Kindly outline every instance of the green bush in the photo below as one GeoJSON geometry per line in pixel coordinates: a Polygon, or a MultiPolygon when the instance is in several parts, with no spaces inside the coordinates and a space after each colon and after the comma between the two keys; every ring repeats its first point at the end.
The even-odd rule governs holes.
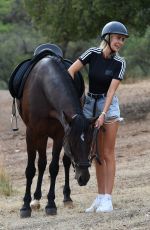
{"type": "Polygon", "coordinates": [[[137,78],[144,76],[145,77],[149,77],[150,75],[150,54],[149,50],[150,44],[150,27],[148,27],[145,33],[142,37],[138,35],[134,35],[134,34],[129,37],[124,48],[123,52],[123,56],[125,56],[127,63],[127,74],[128,78],[132,77],[137,78]]]}
{"type": "Polygon", "coordinates": [[[43,43],[44,39],[41,34],[30,27],[28,26],[22,25],[21,29],[16,25],[13,26],[13,32],[12,30],[7,33],[0,34],[0,48],[1,52],[0,59],[0,67],[1,71],[0,72],[0,76],[1,86],[7,85],[12,72],[17,65],[24,60],[32,57],[35,47],[39,45],[39,43],[43,43]]]}

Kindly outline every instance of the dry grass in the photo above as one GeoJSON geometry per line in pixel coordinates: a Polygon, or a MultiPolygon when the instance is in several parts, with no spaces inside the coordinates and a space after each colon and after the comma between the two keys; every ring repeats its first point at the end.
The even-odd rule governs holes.
{"type": "MultiPolygon", "coordinates": [[[[117,167],[115,185],[113,193],[113,199],[114,211],[110,213],[94,213],[88,214],[83,211],[88,207],[96,196],[97,189],[94,164],[90,169],[91,178],[86,187],[79,187],[74,179],[74,172],[72,167],[70,173],[71,196],[74,202],[72,207],[64,207],[62,200],[63,200],[64,171],[61,158],[60,161],[60,167],[56,185],[56,204],[58,208],[58,214],[55,216],[45,216],[45,207],[47,203],[47,194],[49,187],[49,172],[48,168],[51,157],[51,146],[49,142],[47,154],[48,162],[43,181],[42,190],[41,209],[37,211],[32,211],[32,218],[20,219],[19,211],[22,206],[22,199],[24,195],[25,187],[25,177],[24,173],[26,165],[26,161],[27,157],[26,152],[25,133],[24,126],[19,123],[19,135],[12,135],[10,132],[10,123],[9,116],[11,113],[11,101],[7,91],[0,92],[1,102],[0,109],[4,107],[4,112],[0,114],[0,153],[3,153],[5,165],[0,171],[6,171],[10,176],[14,191],[16,188],[18,192],[9,197],[5,196],[0,197],[0,229],[7,230],[33,230],[37,229],[42,230],[58,230],[62,229],[69,230],[150,230],[150,151],[150,88],[150,81],[144,81],[136,84],[125,84],[120,86],[118,92],[121,105],[124,105],[123,109],[125,121],[120,126],[116,146],[116,155],[117,167]],[[128,121],[129,114],[132,119],[128,121]],[[143,119],[137,119],[139,115],[143,119]]],[[[37,173],[33,182],[33,193],[35,188],[37,173]]]]}
{"type": "Polygon", "coordinates": [[[1,159],[0,168],[0,195],[9,196],[13,193],[13,191],[10,179],[7,173],[2,160],[1,159]]]}

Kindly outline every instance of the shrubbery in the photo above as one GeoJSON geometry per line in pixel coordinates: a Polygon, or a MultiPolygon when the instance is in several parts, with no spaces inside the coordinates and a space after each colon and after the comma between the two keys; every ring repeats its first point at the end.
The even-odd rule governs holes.
{"type": "MultiPolygon", "coordinates": [[[[64,42],[61,45],[54,41],[55,36],[50,29],[51,33],[47,31],[50,25],[47,25],[47,29],[44,30],[47,32],[44,32],[45,36],[35,28],[35,23],[33,27],[31,18],[28,15],[24,7],[24,0],[1,0],[0,5],[0,48],[1,52],[0,59],[0,88],[7,88],[9,79],[12,72],[16,65],[17,65],[22,61],[26,59],[31,57],[36,46],[42,43],[51,42],[52,37],[54,42],[57,44],[63,49],[65,57],[74,60],[86,49],[93,45],[97,45],[101,41],[96,40],[80,41],[82,40],[70,41],[66,41],[66,45],[64,42]]],[[[135,79],[141,77],[150,77],[150,54],[149,50],[150,44],[150,27],[148,27],[144,34],[140,34],[133,32],[129,29],[130,36],[126,43],[125,47],[121,54],[126,58],[127,62],[127,79],[133,78],[135,79]]],[[[41,3],[45,5],[45,0],[41,3]]],[[[62,22],[60,26],[64,26],[62,22]]],[[[66,22],[70,25],[69,21],[66,22]]],[[[84,74],[86,75],[86,71],[84,74]]]]}

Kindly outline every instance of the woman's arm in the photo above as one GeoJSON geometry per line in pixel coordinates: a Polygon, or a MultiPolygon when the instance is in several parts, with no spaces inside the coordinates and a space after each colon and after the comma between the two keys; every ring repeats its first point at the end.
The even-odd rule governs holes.
{"type": "Polygon", "coordinates": [[[112,99],[120,83],[120,80],[113,79],[111,83],[108,91],[107,94],[105,103],[102,114],[100,115],[96,122],[96,127],[98,127],[98,128],[103,125],[104,121],[105,115],[107,112],[109,108],[112,101],[112,99]]]}
{"type": "Polygon", "coordinates": [[[69,67],[68,71],[72,78],[74,79],[75,72],[76,74],[83,66],[82,62],[78,59],[79,60],[77,60],[69,67]]]}
{"type": "Polygon", "coordinates": [[[107,93],[106,100],[103,110],[105,113],[107,112],[112,101],[112,99],[120,83],[120,80],[113,79],[111,83],[107,93]]]}

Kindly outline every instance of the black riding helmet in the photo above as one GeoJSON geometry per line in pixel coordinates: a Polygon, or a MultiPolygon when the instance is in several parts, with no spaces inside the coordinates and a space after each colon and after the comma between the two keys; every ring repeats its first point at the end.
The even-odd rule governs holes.
{"type": "Polygon", "coordinates": [[[101,35],[101,39],[104,39],[107,34],[118,34],[125,35],[126,37],[130,36],[128,34],[127,28],[121,23],[117,21],[113,21],[108,23],[103,27],[101,35]]]}
{"type": "Polygon", "coordinates": [[[114,52],[111,47],[110,42],[110,35],[112,34],[116,34],[125,35],[123,36],[129,37],[127,29],[123,24],[117,21],[112,21],[108,23],[103,27],[101,34],[101,39],[105,41],[109,46],[111,50],[112,53],[114,53],[114,52]],[[109,36],[109,40],[108,40],[104,37],[106,37],[107,34],[109,36]]]}

